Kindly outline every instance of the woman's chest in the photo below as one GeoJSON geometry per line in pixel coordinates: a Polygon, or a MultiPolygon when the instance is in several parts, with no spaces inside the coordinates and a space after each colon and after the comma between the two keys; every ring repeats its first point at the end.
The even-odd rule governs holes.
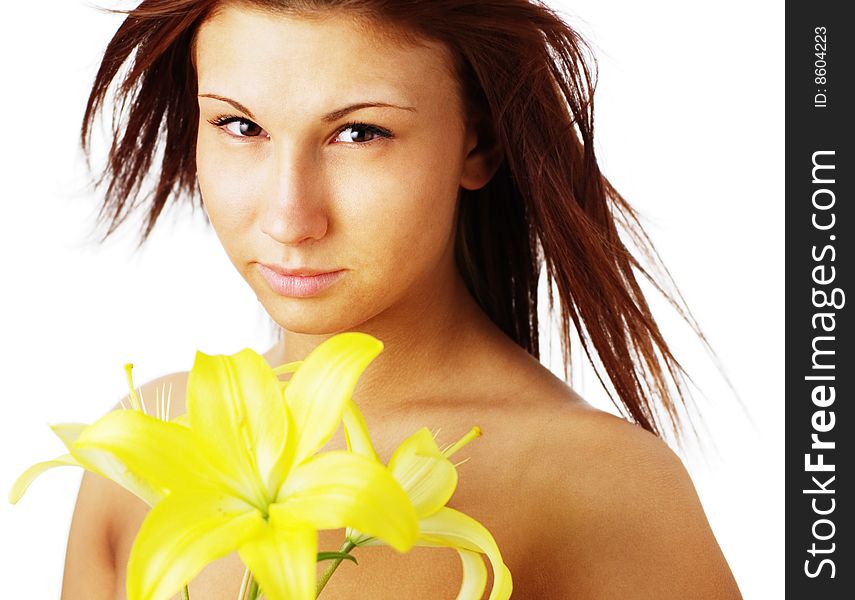
{"type": "MultiPolygon", "coordinates": [[[[363,546],[350,551],[357,562],[342,561],[320,595],[321,600],[401,600],[452,600],[456,598],[461,585],[462,569],[458,553],[452,548],[416,546],[406,553],[400,553],[387,546],[363,546]]],[[[457,502],[454,507],[476,518],[488,528],[498,543],[505,562],[513,574],[516,591],[513,598],[526,598],[518,593],[525,587],[522,567],[525,557],[525,523],[512,515],[502,514],[490,507],[484,507],[480,510],[466,507],[465,503],[457,502]]],[[[192,581],[189,586],[191,600],[238,600],[245,567],[237,553],[234,552],[207,565],[192,581]]],[[[120,566],[117,585],[124,587],[125,583],[127,561],[133,541],[133,531],[138,530],[145,513],[136,515],[117,551],[120,566]]],[[[340,548],[344,540],[344,530],[319,531],[318,551],[334,551],[340,548]]],[[[487,557],[483,556],[489,573],[485,599],[491,588],[492,578],[487,557]]],[[[319,578],[330,563],[322,560],[318,565],[317,573],[319,578]]],[[[125,599],[124,589],[117,590],[116,598],[125,599]]],[[[525,510],[520,510],[520,517],[524,520],[525,510]]],[[[181,600],[177,594],[173,600],[181,600]]]]}
{"type": "MultiPolygon", "coordinates": [[[[352,553],[359,563],[343,561],[328,582],[320,596],[320,600],[357,600],[361,599],[380,600],[452,600],[457,597],[461,579],[461,566],[456,552],[447,548],[415,548],[404,555],[386,547],[363,547],[355,549],[352,553]]],[[[191,599],[210,600],[237,600],[245,568],[236,552],[210,564],[189,585],[191,599]]],[[[320,532],[319,550],[338,549],[343,538],[343,531],[320,532]]],[[[318,575],[324,570],[329,563],[326,561],[319,563],[318,575]]]]}
{"type": "MultiPolygon", "coordinates": [[[[514,598],[538,597],[520,594],[526,587],[523,571],[526,565],[533,516],[522,481],[521,472],[525,467],[524,462],[496,429],[483,422],[472,422],[471,415],[421,419],[431,429],[440,429],[437,439],[440,447],[454,442],[475,424],[493,433],[491,437],[474,441],[452,458],[453,462],[467,461],[458,467],[459,477],[457,488],[448,505],[478,520],[492,533],[514,578],[515,588],[514,598]]],[[[403,554],[383,545],[354,548],[352,552],[358,563],[343,561],[325,587],[320,599],[361,599],[453,600],[460,589],[462,570],[458,553],[452,548],[417,547],[403,554]]],[[[194,578],[189,587],[191,598],[206,600],[237,600],[245,568],[235,552],[209,564],[194,578]]],[[[144,507],[127,515],[116,551],[119,587],[125,585],[125,570],[134,537],[147,513],[144,507]]],[[[409,421],[394,427],[369,424],[378,453],[385,463],[400,442],[417,428],[409,421]]],[[[318,551],[338,551],[344,540],[344,530],[319,531],[318,551]]],[[[337,434],[324,449],[340,449],[345,447],[343,438],[337,434]]],[[[319,576],[330,562],[321,562],[318,569],[319,576]]],[[[117,597],[124,599],[124,590],[117,590],[117,597]]],[[[489,575],[487,589],[488,593],[493,579],[489,575]]]]}

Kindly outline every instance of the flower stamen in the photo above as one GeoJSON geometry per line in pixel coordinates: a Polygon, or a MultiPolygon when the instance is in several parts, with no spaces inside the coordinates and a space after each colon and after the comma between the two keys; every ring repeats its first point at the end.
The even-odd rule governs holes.
{"type": "Polygon", "coordinates": [[[165,382],[161,387],[159,391],[156,390],[156,418],[163,421],[169,421],[170,410],[171,406],[171,399],[172,385],[170,382],[168,394],[165,382]]]}
{"type": "Polygon", "coordinates": [[[124,366],[129,387],[129,399],[132,409],[146,413],[145,408],[141,401],[140,396],[138,396],[133,382],[132,374],[133,364],[128,362],[124,366]]]}
{"type": "Polygon", "coordinates": [[[171,381],[169,384],[166,403],[166,416],[168,421],[169,416],[171,413],[171,405],[172,393],[173,387],[171,381]]]}
{"type": "Polygon", "coordinates": [[[472,429],[455,443],[441,452],[446,458],[450,457],[470,442],[483,434],[478,426],[474,426],[472,429]]]}
{"type": "Polygon", "coordinates": [[[139,399],[141,407],[141,412],[144,414],[148,415],[148,414],[144,397],[143,393],[141,388],[137,388],[138,393],[139,395],[139,399]]]}

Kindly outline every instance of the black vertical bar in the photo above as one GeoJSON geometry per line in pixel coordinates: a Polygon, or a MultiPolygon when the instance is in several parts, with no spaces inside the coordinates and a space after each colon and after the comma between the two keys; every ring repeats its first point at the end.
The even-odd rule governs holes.
{"type": "Polygon", "coordinates": [[[853,526],[853,453],[855,388],[855,331],[853,327],[855,257],[852,252],[855,229],[855,135],[853,129],[855,61],[855,36],[847,2],[802,2],[786,3],[786,119],[785,177],[786,181],[785,383],[786,461],[785,503],[786,523],[785,589],[789,598],[830,600],[855,598],[855,562],[853,526]]]}

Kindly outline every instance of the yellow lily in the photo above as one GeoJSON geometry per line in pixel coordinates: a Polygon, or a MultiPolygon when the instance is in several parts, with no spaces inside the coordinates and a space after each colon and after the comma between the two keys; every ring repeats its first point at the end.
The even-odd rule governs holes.
{"type": "MultiPolygon", "coordinates": [[[[387,468],[408,494],[418,516],[419,532],[415,546],[452,547],[459,553],[463,569],[462,584],[456,600],[479,600],[483,595],[487,579],[486,567],[480,555],[485,554],[491,563],[494,578],[489,600],[508,600],[512,591],[512,576],[491,533],[475,519],[446,505],[456,488],[458,479],[457,469],[449,458],[469,442],[481,435],[480,429],[475,427],[458,441],[441,451],[428,428],[421,428],[404,441],[396,450],[389,461],[387,468]]],[[[368,434],[364,419],[352,400],[346,408],[343,421],[349,450],[379,461],[368,434]]],[[[368,532],[363,532],[356,527],[347,530],[348,541],[357,547],[383,543],[368,532]]]]}
{"type": "Polygon", "coordinates": [[[133,409],[111,412],[92,425],[63,430],[71,458],[87,468],[114,475],[120,467],[135,475],[130,485],[138,484],[154,505],[141,527],[130,554],[127,586],[129,600],[168,600],[208,563],[235,550],[254,575],[267,600],[307,600],[315,598],[317,530],[354,526],[384,540],[398,551],[409,551],[418,532],[415,512],[406,494],[386,469],[370,458],[343,451],[316,453],[333,435],[360,373],[382,349],[382,343],[366,334],[348,333],[334,336],[316,348],[300,365],[286,386],[260,355],[248,349],[231,356],[208,356],[198,351],[187,385],[187,414],[182,423],[164,422],[133,409]]]}
{"type": "MultiPolygon", "coordinates": [[[[80,435],[88,426],[80,423],[64,423],[51,426],[52,430],[59,438],[70,452],[55,459],[34,464],[19,476],[9,492],[8,498],[10,503],[16,504],[25,493],[33,481],[46,470],[60,466],[71,466],[82,467],[111,480],[133,493],[151,507],[164,497],[164,491],[154,488],[149,482],[143,479],[136,473],[129,470],[111,455],[97,450],[73,446],[80,435]]],[[[156,417],[161,420],[168,420],[169,406],[171,399],[171,388],[168,395],[165,390],[157,395],[156,403],[157,411],[156,417]]],[[[130,388],[130,408],[142,412],[146,411],[133,386],[131,372],[133,365],[127,363],[125,367],[130,388]]],[[[174,418],[173,422],[186,422],[186,414],[174,418]]]]}

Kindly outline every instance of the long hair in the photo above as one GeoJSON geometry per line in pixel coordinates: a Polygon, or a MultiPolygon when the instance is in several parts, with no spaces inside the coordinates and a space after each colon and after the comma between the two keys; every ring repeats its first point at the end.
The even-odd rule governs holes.
{"type": "MultiPolygon", "coordinates": [[[[461,189],[455,252],[457,264],[472,295],[492,321],[527,352],[539,359],[538,281],[544,267],[550,310],[556,309],[553,289],[557,292],[565,378],[569,372],[571,357],[571,323],[608,396],[625,417],[659,436],[668,431],[680,442],[691,423],[686,382],[687,374],[671,352],[654,319],[639,284],[638,275],[650,281],[712,351],[640,223],[637,213],[602,175],[593,150],[595,62],[585,41],[553,10],[536,0],[241,0],[246,4],[290,15],[331,9],[365,23],[382,22],[403,40],[432,39],[450,48],[465,110],[484,119],[483,134],[501,146],[503,157],[495,176],[479,191],[461,189]],[[647,264],[647,269],[626,247],[618,231],[624,231],[647,264]]],[[[111,90],[115,95],[112,141],[105,169],[97,183],[106,188],[98,222],[107,222],[106,238],[140,205],[148,211],[139,244],[143,244],[167,204],[179,198],[199,199],[195,159],[195,138],[198,125],[197,82],[192,60],[193,39],[200,24],[222,4],[222,0],[144,0],[127,15],[107,48],[91,91],[80,136],[88,157],[94,118],[104,107],[111,90]]]]}

